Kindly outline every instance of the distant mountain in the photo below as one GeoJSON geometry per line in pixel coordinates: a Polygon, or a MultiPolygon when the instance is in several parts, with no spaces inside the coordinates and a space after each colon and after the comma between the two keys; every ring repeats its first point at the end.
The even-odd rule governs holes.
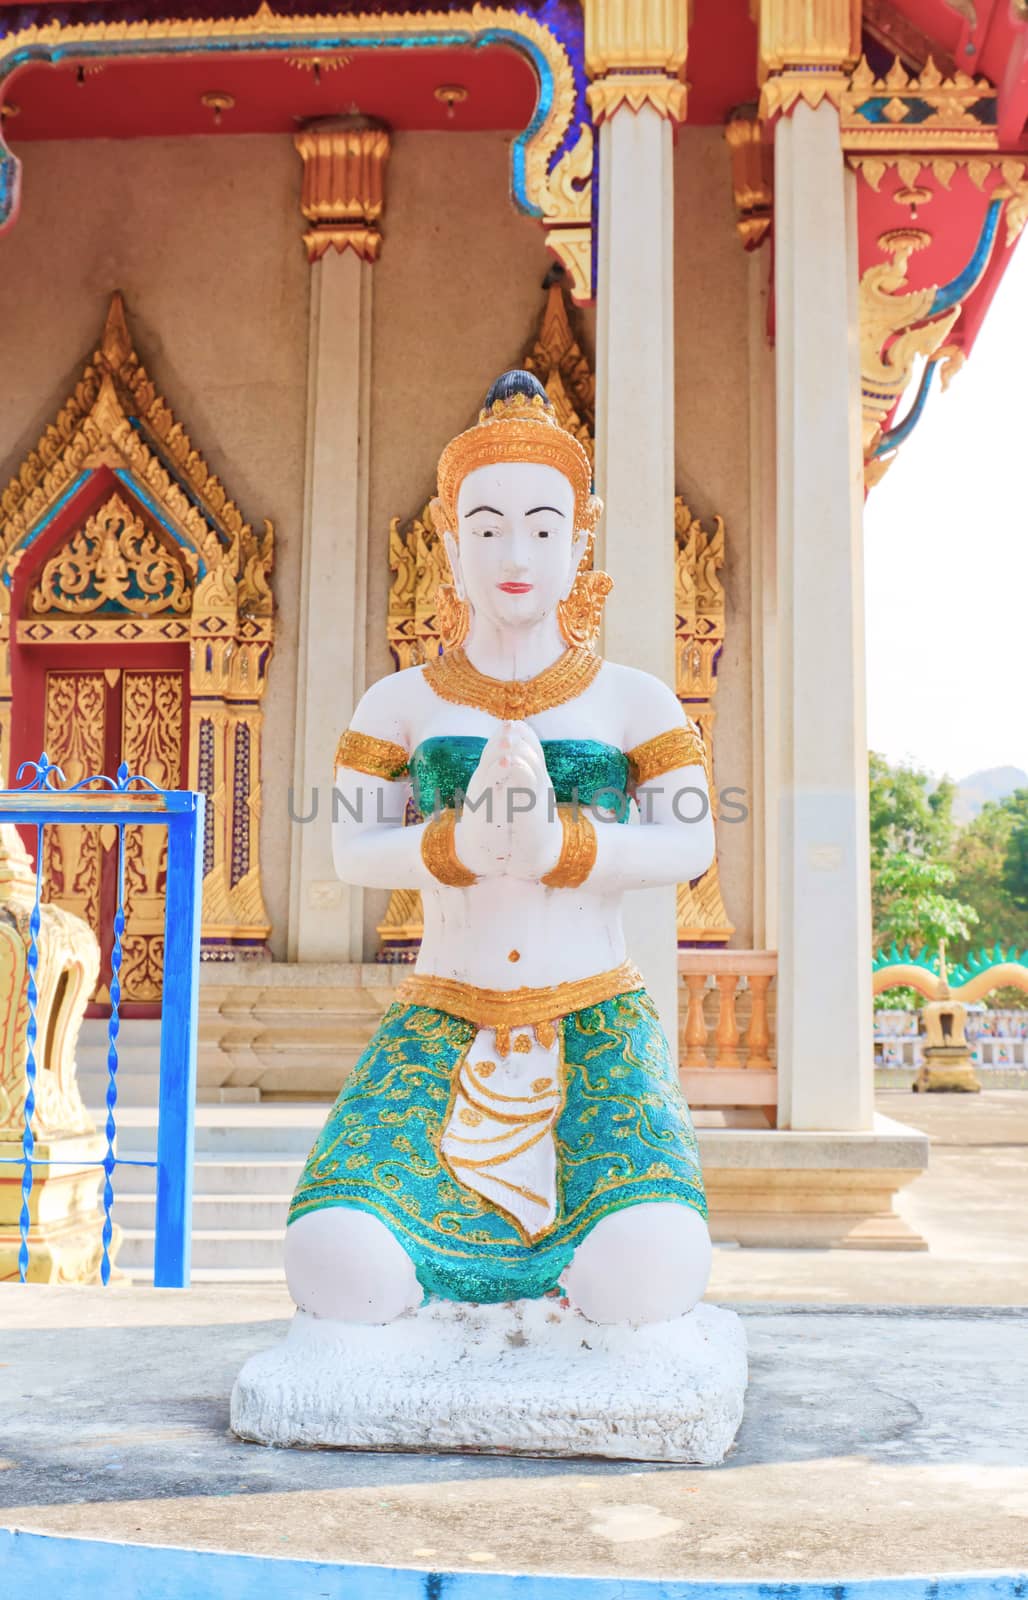
{"type": "Polygon", "coordinates": [[[1028,787],[1028,773],[1014,766],[1001,766],[974,772],[958,781],[952,813],[957,824],[969,822],[979,813],[986,802],[1003,800],[1018,788],[1028,787]]]}

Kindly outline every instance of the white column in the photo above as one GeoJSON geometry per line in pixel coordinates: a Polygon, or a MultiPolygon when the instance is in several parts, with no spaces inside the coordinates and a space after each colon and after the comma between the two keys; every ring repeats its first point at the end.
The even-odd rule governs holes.
{"type": "Polygon", "coordinates": [[[855,193],[843,161],[837,112],[826,99],[815,111],[802,101],[777,125],[775,145],[775,227],[780,835],[778,1038],[781,1124],[799,1130],[857,1130],[872,1126],[873,1096],[870,900],[862,549],[862,464],[859,430],[859,380],[855,193]]]}
{"type": "MultiPolygon", "coordinates": [[[[611,660],[644,669],[674,687],[673,203],[672,182],[672,127],[669,118],[647,100],[635,111],[626,99],[600,123],[600,224],[598,268],[596,465],[598,490],[607,504],[598,540],[597,562],[613,576],[615,587],[606,608],[603,649],[611,660]]],[[[626,927],[630,955],[638,962],[674,1049],[677,1039],[676,890],[670,888],[632,893],[626,899],[626,927]]]]}
{"type": "Polygon", "coordinates": [[[369,361],[373,267],[352,250],[330,250],[311,267],[308,387],[308,430],[301,574],[293,790],[293,815],[308,816],[318,796],[317,817],[306,823],[293,822],[288,960],[295,961],[359,961],[362,957],[363,923],[362,891],[337,880],[332,861],[330,829],[334,748],[364,688],[367,572],[369,361]]]}

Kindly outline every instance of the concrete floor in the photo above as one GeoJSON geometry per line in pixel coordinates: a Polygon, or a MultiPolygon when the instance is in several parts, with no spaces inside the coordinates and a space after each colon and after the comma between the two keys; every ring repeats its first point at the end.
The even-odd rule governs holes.
{"type": "Polygon", "coordinates": [[[1022,1569],[1028,1548],[1028,1309],[1028,1205],[1028,1096],[1014,1091],[971,1098],[882,1095],[881,1109],[932,1134],[932,1169],[904,1196],[904,1210],[930,1241],[927,1254],[719,1250],[710,1298],[739,1304],[750,1341],[751,1382],[737,1446],[724,1467],[709,1470],[597,1462],[262,1450],[228,1434],[228,1392],[245,1357],[283,1335],[290,1308],[283,1288],[207,1286],[186,1292],[0,1287],[0,1525],[102,1539],[446,1570],[550,1572],[646,1577],[791,1580],[1022,1569]]]}
{"type": "Polygon", "coordinates": [[[716,1250],[709,1297],[719,1301],[771,1301],[852,1304],[1028,1306],[1028,1093],[1019,1090],[987,1091],[979,1095],[917,1095],[899,1089],[878,1092],[876,1109],[931,1136],[930,1168],[898,1196],[897,1209],[928,1242],[927,1252],[722,1249],[716,1250]]]}

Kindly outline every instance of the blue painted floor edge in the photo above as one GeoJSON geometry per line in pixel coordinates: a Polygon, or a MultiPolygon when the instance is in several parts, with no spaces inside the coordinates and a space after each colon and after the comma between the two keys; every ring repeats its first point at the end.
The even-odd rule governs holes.
{"type": "Polygon", "coordinates": [[[70,1598],[102,1593],[116,1600],[178,1600],[202,1596],[204,1600],[344,1600],[545,1600],[710,1600],[1028,1600],[1028,1571],[950,1574],[816,1581],[651,1580],[609,1576],[520,1575],[471,1571],[457,1573],[315,1561],[72,1538],[0,1528],[0,1577],[6,1594],[59,1583],[70,1598]]]}

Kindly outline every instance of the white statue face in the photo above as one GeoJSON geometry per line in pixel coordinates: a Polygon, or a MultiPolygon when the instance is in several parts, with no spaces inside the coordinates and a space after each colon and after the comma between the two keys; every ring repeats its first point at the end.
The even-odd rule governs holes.
{"type": "Polygon", "coordinates": [[[531,463],[503,463],[474,469],[462,482],[458,497],[458,539],[447,533],[446,545],[459,595],[469,601],[477,615],[503,627],[530,627],[546,618],[569,593],[588,540],[586,532],[577,533],[574,526],[575,494],[569,480],[555,468],[531,463]]]}

